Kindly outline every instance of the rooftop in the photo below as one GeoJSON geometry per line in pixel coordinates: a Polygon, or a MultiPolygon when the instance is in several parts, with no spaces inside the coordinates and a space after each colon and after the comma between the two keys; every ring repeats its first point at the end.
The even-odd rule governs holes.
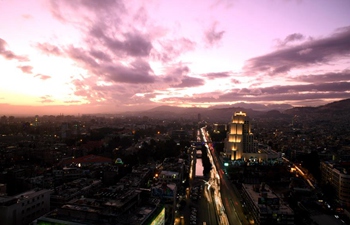
{"type": "Polygon", "coordinates": [[[260,185],[260,188],[255,185],[246,184],[242,184],[242,188],[246,191],[257,207],[260,211],[260,213],[267,213],[269,214],[273,212],[279,211],[279,213],[286,214],[293,214],[292,210],[288,205],[283,203],[277,195],[266,185],[260,185]]]}

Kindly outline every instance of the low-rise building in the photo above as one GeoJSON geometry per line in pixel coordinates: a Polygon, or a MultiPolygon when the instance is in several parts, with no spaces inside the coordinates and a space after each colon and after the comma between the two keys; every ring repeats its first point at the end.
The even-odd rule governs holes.
{"type": "Polygon", "coordinates": [[[42,190],[33,190],[25,192],[15,196],[0,197],[0,212],[1,224],[12,225],[26,225],[30,223],[35,219],[49,212],[50,208],[50,195],[51,191],[44,189],[42,190]]]}
{"type": "Polygon", "coordinates": [[[277,224],[294,225],[294,213],[292,209],[286,204],[288,203],[283,203],[281,199],[266,185],[263,183],[259,185],[242,184],[242,195],[246,204],[247,209],[250,214],[250,219],[254,219],[254,224],[262,225],[277,224]]]}

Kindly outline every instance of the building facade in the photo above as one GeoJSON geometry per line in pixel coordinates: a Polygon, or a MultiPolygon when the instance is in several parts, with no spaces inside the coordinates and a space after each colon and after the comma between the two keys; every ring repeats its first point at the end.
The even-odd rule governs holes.
{"type": "Polygon", "coordinates": [[[247,117],[246,113],[242,112],[235,112],[228,126],[229,128],[227,133],[227,137],[225,141],[225,154],[229,159],[234,160],[242,159],[244,153],[256,153],[256,149],[254,143],[254,137],[251,131],[251,127],[249,118],[247,117]]]}
{"type": "Polygon", "coordinates": [[[259,184],[261,185],[242,184],[242,196],[245,203],[246,209],[249,213],[248,218],[252,224],[263,225],[277,224],[292,225],[294,224],[294,214],[293,210],[276,195],[268,186],[263,183],[259,184]]]}
{"type": "Polygon", "coordinates": [[[334,188],[336,190],[337,196],[340,202],[345,205],[350,206],[350,174],[348,174],[348,170],[350,166],[345,166],[337,163],[325,161],[320,163],[321,170],[322,174],[322,180],[323,182],[331,184],[334,188]]]}
{"type": "Polygon", "coordinates": [[[23,193],[16,196],[6,197],[0,197],[0,212],[1,224],[12,225],[25,225],[30,223],[37,218],[49,212],[50,208],[50,198],[51,190],[34,190],[23,193]]]}

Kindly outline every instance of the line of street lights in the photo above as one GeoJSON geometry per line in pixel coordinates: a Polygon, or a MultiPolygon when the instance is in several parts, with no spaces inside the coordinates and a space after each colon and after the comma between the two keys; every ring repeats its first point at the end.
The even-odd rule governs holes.
{"type": "Polygon", "coordinates": [[[225,214],[225,209],[222,202],[220,191],[220,176],[219,176],[215,165],[211,154],[210,147],[208,146],[208,142],[206,137],[205,128],[201,128],[201,132],[207,149],[207,154],[210,162],[212,166],[212,168],[210,172],[210,177],[208,182],[208,188],[209,194],[213,193],[209,191],[211,186],[214,192],[214,199],[216,211],[216,215],[218,216],[219,224],[225,225],[229,225],[228,219],[226,213],[225,214]]]}

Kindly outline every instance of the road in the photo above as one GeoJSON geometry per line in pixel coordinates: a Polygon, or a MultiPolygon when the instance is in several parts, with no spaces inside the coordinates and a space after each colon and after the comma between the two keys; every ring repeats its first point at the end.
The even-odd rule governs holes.
{"type": "Polygon", "coordinates": [[[225,213],[229,222],[229,224],[234,225],[247,225],[249,224],[243,212],[241,202],[241,198],[239,192],[224,173],[223,163],[221,162],[218,154],[212,145],[211,140],[205,128],[202,128],[201,131],[204,140],[207,144],[208,152],[210,152],[213,162],[214,166],[218,172],[220,183],[220,197],[225,210],[225,213]]]}
{"type": "Polygon", "coordinates": [[[218,222],[217,218],[215,202],[214,198],[213,189],[208,188],[208,182],[202,177],[197,177],[195,173],[196,169],[196,149],[192,149],[190,157],[191,161],[190,172],[190,184],[188,189],[186,189],[186,195],[180,197],[180,201],[181,199],[185,200],[186,204],[183,208],[179,208],[176,213],[175,217],[176,217],[174,224],[176,225],[180,225],[203,224],[204,221],[208,225],[222,225],[218,222]]]}

